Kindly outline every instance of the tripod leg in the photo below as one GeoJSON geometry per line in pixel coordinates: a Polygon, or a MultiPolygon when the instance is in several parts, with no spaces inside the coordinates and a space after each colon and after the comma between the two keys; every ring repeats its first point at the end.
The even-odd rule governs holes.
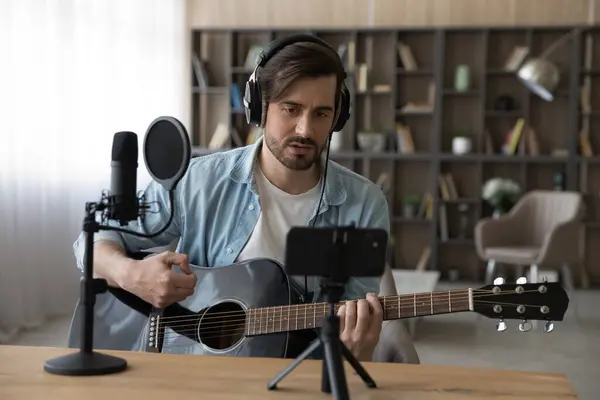
{"type": "Polygon", "coordinates": [[[325,359],[329,378],[329,382],[331,391],[335,400],[349,400],[348,390],[342,356],[341,349],[339,346],[342,343],[337,340],[327,340],[323,342],[324,352],[324,361],[325,359]]]}
{"type": "Polygon", "coordinates": [[[328,372],[328,367],[327,358],[324,353],[322,363],[322,375],[321,391],[324,393],[331,393],[331,389],[330,380],[328,372]]]}
{"type": "Polygon", "coordinates": [[[319,337],[318,339],[313,340],[307,348],[289,365],[283,370],[274,378],[269,382],[268,387],[269,390],[273,390],[277,388],[276,385],[295,368],[321,345],[321,341],[319,337]]]}
{"type": "Polygon", "coordinates": [[[344,357],[347,360],[369,388],[376,388],[376,383],[360,363],[343,343],[339,343],[344,357]]]}

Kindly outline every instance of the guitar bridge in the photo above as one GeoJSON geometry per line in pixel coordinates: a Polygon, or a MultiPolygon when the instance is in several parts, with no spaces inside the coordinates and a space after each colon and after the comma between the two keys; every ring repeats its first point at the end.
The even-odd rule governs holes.
{"type": "Polygon", "coordinates": [[[158,335],[159,331],[160,317],[159,315],[155,315],[150,317],[149,324],[149,328],[148,347],[147,352],[159,353],[159,339],[158,335]]]}

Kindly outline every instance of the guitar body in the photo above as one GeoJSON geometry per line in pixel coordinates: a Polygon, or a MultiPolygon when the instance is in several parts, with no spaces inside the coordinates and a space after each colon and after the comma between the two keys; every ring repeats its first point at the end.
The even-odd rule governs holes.
{"type": "MultiPolygon", "coordinates": [[[[198,278],[194,294],[183,301],[161,309],[156,308],[138,297],[120,288],[109,288],[108,292],[97,295],[94,310],[94,348],[180,354],[189,354],[223,356],[288,358],[297,356],[316,335],[312,329],[289,332],[271,333],[267,335],[243,335],[248,309],[299,304],[301,298],[293,288],[285,271],[279,263],[271,259],[259,258],[226,266],[209,268],[189,265],[198,278]]],[[[84,317],[83,306],[78,302],[73,316],[68,341],[68,348],[79,348],[82,343],[81,328],[84,317]]]]}
{"type": "Polygon", "coordinates": [[[148,335],[146,351],[153,352],[187,354],[256,357],[287,357],[290,332],[248,337],[244,335],[246,311],[251,308],[291,305],[295,300],[288,277],[281,265],[274,261],[266,259],[255,259],[226,266],[207,268],[190,265],[197,278],[195,294],[176,306],[165,309],[155,309],[150,313],[149,324],[156,323],[153,335],[148,335]]]}

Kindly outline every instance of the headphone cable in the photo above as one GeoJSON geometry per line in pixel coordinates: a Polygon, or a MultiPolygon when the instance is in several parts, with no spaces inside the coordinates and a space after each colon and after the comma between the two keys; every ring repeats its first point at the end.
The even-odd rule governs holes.
{"type": "MultiPolygon", "coordinates": [[[[321,191],[318,204],[316,209],[315,216],[312,222],[311,228],[315,228],[317,218],[318,218],[321,205],[324,194],[326,182],[328,166],[330,147],[331,138],[333,133],[331,133],[328,138],[327,145],[325,161],[325,165],[321,191]]],[[[308,288],[307,277],[305,274],[304,278],[305,282],[305,296],[308,300],[308,288]]]]}

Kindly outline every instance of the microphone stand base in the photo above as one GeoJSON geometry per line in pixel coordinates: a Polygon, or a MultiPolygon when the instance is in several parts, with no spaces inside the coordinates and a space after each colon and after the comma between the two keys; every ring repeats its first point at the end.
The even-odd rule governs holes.
{"type": "Polygon", "coordinates": [[[44,369],[46,372],[58,375],[77,376],[82,376],[103,375],[121,372],[127,368],[127,361],[121,358],[96,352],[86,353],[80,351],[78,352],[61,356],[46,360],[44,364],[44,369]]]}

